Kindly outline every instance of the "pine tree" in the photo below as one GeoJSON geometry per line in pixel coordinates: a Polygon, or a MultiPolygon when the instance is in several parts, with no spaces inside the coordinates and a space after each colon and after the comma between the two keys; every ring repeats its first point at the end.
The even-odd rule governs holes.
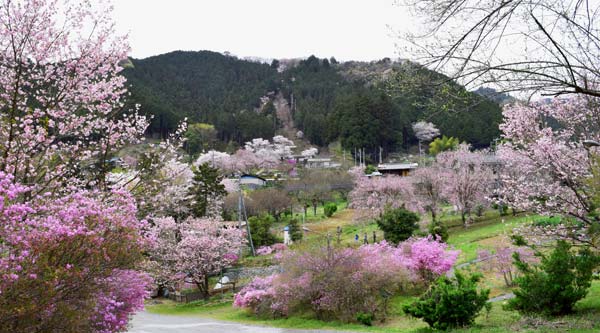
{"type": "Polygon", "coordinates": [[[193,185],[191,189],[191,194],[193,198],[192,209],[193,215],[197,217],[206,217],[210,202],[220,201],[227,193],[224,186],[221,182],[223,178],[220,174],[218,169],[211,167],[209,163],[205,163],[198,166],[198,168],[194,170],[193,185]]]}

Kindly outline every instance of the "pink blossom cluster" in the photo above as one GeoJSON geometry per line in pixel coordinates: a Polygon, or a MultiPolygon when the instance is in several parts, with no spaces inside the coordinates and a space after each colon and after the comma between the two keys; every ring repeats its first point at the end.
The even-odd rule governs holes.
{"type": "Polygon", "coordinates": [[[455,263],[460,251],[456,250],[448,250],[448,245],[440,240],[429,236],[424,238],[412,238],[398,245],[399,252],[397,255],[409,271],[423,281],[431,281],[437,277],[449,271],[455,263]]]}
{"type": "Polygon", "coordinates": [[[120,332],[126,330],[129,319],[132,314],[143,309],[144,305],[144,300],[149,294],[149,287],[153,281],[146,273],[130,270],[116,270],[113,275],[107,278],[102,281],[103,288],[98,293],[94,314],[90,320],[94,323],[96,332],[103,333],[120,332]]]}
{"type": "Polygon", "coordinates": [[[542,214],[572,216],[588,224],[594,223],[588,214],[594,209],[592,193],[588,188],[595,162],[589,158],[597,155],[597,148],[592,147],[586,148],[584,144],[586,140],[600,140],[600,135],[596,125],[600,119],[599,98],[580,96],[574,96],[567,98],[555,98],[548,104],[513,105],[505,107],[503,112],[504,120],[500,127],[506,142],[497,150],[505,165],[502,175],[502,199],[517,209],[537,212],[542,214]]]}
{"type": "Polygon", "coordinates": [[[356,313],[385,313],[382,297],[388,297],[398,292],[401,288],[417,282],[421,285],[429,283],[435,277],[446,273],[451,269],[458,255],[458,251],[447,250],[447,245],[433,238],[410,239],[396,247],[385,242],[364,245],[356,249],[350,248],[336,248],[312,249],[304,252],[294,251],[285,251],[281,257],[282,273],[265,278],[258,278],[241,290],[235,297],[234,306],[248,308],[258,315],[279,316],[309,309],[322,318],[329,318],[347,321],[354,320],[356,313]]]}
{"type": "Polygon", "coordinates": [[[129,48],[125,37],[116,36],[111,18],[110,7],[96,8],[89,2],[66,1],[59,5],[54,1],[27,0],[23,1],[2,0],[0,5],[3,9],[0,36],[0,103],[3,109],[3,118],[0,123],[1,151],[1,170],[12,175],[21,182],[32,186],[37,193],[59,190],[65,184],[80,186],[101,186],[103,175],[106,171],[106,158],[125,145],[140,142],[149,121],[134,110],[125,113],[126,79],[120,74],[122,61],[126,59],[129,48]],[[90,177],[79,177],[83,168],[90,177]]]}
{"type": "Polygon", "coordinates": [[[239,292],[240,293],[235,294],[233,305],[237,307],[252,309],[255,313],[259,312],[260,307],[274,299],[275,295],[274,283],[273,282],[277,275],[271,275],[266,277],[256,277],[239,292]]]}
{"type": "Polygon", "coordinates": [[[256,254],[261,255],[268,255],[286,250],[287,248],[286,244],[281,243],[277,243],[270,246],[263,246],[259,247],[256,251],[256,254]]]}

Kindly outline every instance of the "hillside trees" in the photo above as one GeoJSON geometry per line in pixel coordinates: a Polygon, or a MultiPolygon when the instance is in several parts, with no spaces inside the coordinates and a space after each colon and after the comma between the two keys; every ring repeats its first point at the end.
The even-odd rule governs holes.
{"type": "Polygon", "coordinates": [[[219,134],[219,139],[226,142],[232,140],[240,144],[255,137],[273,137],[272,120],[267,119],[266,115],[259,115],[252,111],[258,106],[259,98],[269,91],[274,91],[277,71],[268,65],[243,60],[209,51],[192,52],[176,51],[164,55],[141,59],[131,59],[133,66],[124,71],[129,83],[133,102],[141,104],[141,113],[155,115],[151,125],[151,131],[166,137],[166,133],[174,130],[179,122],[187,117],[191,123],[200,122],[214,124],[219,134]]]}

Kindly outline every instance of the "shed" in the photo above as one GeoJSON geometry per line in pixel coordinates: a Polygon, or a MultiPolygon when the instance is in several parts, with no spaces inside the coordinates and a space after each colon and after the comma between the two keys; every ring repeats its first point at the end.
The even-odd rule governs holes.
{"type": "Polygon", "coordinates": [[[383,164],[378,164],[377,169],[380,173],[385,175],[388,174],[403,176],[408,176],[412,171],[418,167],[418,163],[387,163],[383,164]]]}

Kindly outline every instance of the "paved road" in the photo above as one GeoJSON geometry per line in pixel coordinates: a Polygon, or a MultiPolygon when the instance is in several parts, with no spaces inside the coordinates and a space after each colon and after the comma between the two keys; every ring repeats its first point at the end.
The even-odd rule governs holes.
{"type": "Polygon", "coordinates": [[[257,326],[251,326],[242,324],[225,322],[204,318],[197,317],[173,316],[152,314],[145,312],[141,312],[136,314],[130,323],[131,328],[128,333],[195,333],[199,332],[206,333],[227,333],[231,332],[242,333],[332,333],[340,331],[313,330],[297,330],[273,328],[257,326]]]}

